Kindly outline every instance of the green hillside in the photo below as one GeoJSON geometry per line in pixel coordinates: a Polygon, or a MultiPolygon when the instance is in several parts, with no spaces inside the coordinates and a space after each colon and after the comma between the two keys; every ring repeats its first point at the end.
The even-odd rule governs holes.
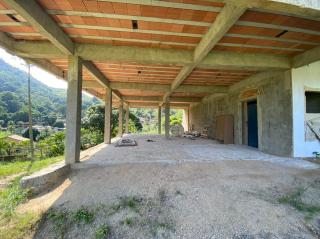
{"type": "MultiPolygon", "coordinates": [[[[9,65],[2,60],[0,60],[0,122],[2,126],[6,126],[8,122],[12,120],[16,123],[20,121],[27,122],[28,118],[27,81],[28,77],[27,73],[9,65]]],[[[33,111],[33,120],[37,123],[42,123],[46,125],[53,125],[57,119],[65,119],[66,113],[66,90],[53,88],[47,86],[34,78],[31,78],[31,88],[33,111]]],[[[91,98],[83,94],[82,110],[86,110],[91,105],[99,103],[99,100],[95,98],[91,98]]]]}

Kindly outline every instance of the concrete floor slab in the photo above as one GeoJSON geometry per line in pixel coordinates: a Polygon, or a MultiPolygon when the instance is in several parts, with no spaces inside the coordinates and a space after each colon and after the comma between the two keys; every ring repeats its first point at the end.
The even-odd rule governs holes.
{"type": "Polygon", "coordinates": [[[86,159],[90,159],[81,164],[76,165],[76,167],[85,167],[88,165],[97,164],[101,165],[131,163],[166,163],[173,164],[185,162],[212,162],[223,160],[245,160],[264,161],[283,165],[293,167],[314,169],[319,168],[319,166],[310,162],[300,159],[276,156],[264,153],[254,148],[242,145],[227,145],[221,144],[214,140],[199,138],[192,140],[185,138],[172,137],[170,140],[166,140],[163,135],[126,135],[125,137],[137,140],[138,146],[132,147],[127,147],[119,148],[115,147],[116,143],[114,142],[110,145],[101,145],[97,151],[86,159]],[[148,142],[148,139],[152,141],[154,142],[148,142]]]}

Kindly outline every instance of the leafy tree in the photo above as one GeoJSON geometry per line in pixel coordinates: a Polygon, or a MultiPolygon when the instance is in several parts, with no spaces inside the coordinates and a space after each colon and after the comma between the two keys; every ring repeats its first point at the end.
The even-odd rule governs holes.
{"type": "Polygon", "coordinates": [[[58,155],[63,155],[65,147],[65,132],[61,131],[54,134],[43,140],[39,141],[41,147],[45,147],[43,146],[46,145],[48,146],[48,151],[47,153],[49,157],[60,156],[58,155]]]}
{"type": "Polygon", "coordinates": [[[14,130],[14,122],[13,121],[9,121],[8,124],[8,129],[10,132],[12,134],[14,130]]]}
{"type": "MultiPolygon", "coordinates": [[[[40,133],[37,129],[33,128],[32,130],[33,136],[33,140],[36,141],[37,141],[40,135],[40,133]]],[[[29,135],[29,127],[27,128],[23,131],[22,136],[26,138],[30,138],[29,135]]]]}
{"type": "MultiPolygon", "coordinates": [[[[96,130],[101,132],[102,134],[104,131],[104,120],[105,116],[104,111],[104,105],[95,105],[90,107],[89,107],[85,114],[85,116],[82,120],[83,127],[87,129],[96,130]]],[[[130,113],[129,116],[129,130],[131,124],[131,132],[135,132],[143,130],[142,129],[142,125],[139,119],[134,114],[130,113]]],[[[111,133],[112,131],[112,137],[116,136],[118,131],[118,110],[112,110],[111,124],[112,126],[111,133]]]]}
{"type": "Polygon", "coordinates": [[[53,125],[53,127],[62,128],[64,128],[64,122],[60,120],[56,121],[53,125]]]}

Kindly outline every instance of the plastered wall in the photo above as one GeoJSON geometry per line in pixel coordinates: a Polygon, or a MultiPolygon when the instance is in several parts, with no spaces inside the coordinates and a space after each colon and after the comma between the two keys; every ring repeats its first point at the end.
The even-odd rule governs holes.
{"type": "Polygon", "coordinates": [[[320,142],[314,136],[311,140],[306,137],[307,129],[306,123],[306,119],[310,119],[320,117],[320,114],[306,114],[306,105],[305,91],[320,91],[320,61],[319,61],[312,64],[295,69],[292,70],[292,91],[293,113],[293,156],[298,157],[309,157],[313,156],[313,152],[320,152],[320,142]]]}

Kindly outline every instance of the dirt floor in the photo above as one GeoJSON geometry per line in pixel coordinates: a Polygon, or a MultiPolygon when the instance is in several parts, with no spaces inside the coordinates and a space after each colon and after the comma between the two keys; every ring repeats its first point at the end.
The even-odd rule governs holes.
{"type": "Polygon", "coordinates": [[[55,238],[59,235],[66,238],[214,238],[291,238],[320,238],[320,166],[301,160],[272,156],[247,147],[231,145],[221,145],[211,140],[198,139],[193,141],[188,139],[174,139],[167,141],[158,136],[134,136],[138,143],[137,147],[126,147],[102,146],[93,154],[76,166],[70,178],[52,192],[31,200],[19,210],[45,210],[52,205],[53,211],[46,215],[36,232],[35,238],[55,238]],[[150,138],[155,142],[146,142],[150,138]]]}

